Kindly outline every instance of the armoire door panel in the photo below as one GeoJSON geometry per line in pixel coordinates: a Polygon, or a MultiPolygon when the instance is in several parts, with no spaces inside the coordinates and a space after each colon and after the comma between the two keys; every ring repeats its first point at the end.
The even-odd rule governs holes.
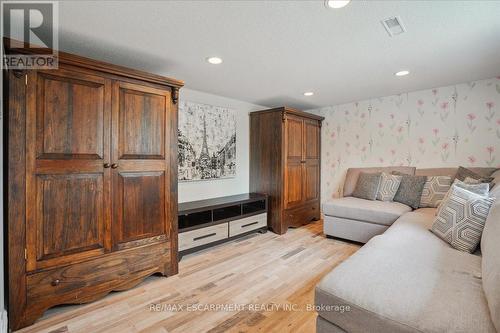
{"type": "Polygon", "coordinates": [[[293,163],[289,162],[286,167],[285,171],[284,190],[285,194],[284,196],[285,204],[285,208],[289,208],[297,205],[302,203],[303,199],[303,167],[301,162],[293,163]]]}
{"type": "Polygon", "coordinates": [[[160,90],[148,87],[124,83],[118,83],[118,105],[114,105],[119,109],[118,139],[119,145],[118,159],[165,159],[166,112],[168,108],[169,99],[168,92],[164,90],[160,90]]]}
{"type": "Polygon", "coordinates": [[[37,96],[37,158],[44,159],[103,159],[105,130],[104,125],[104,109],[106,105],[105,94],[105,79],[90,75],[79,75],[77,79],[72,74],[62,70],[49,74],[42,72],[38,73],[37,96]]]}
{"type": "Polygon", "coordinates": [[[319,122],[314,120],[305,120],[304,125],[304,137],[305,142],[304,146],[305,154],[304,154],[306,159],[319,159],[320,147],[320,131],[319,122]]]}
{"type": "Polygon", "coordinates": [[[305,173],[304,178],[304,193],[305,201],[315,200],[319,198],[319,189],[320,173],[320,169],[318,161],[308,161],[305,165],[304,169],[305,173]]]}
{"type": "Polygon", "coordinates": [[[168,166],[170,162],[165,155],[165,147],[170,147],[170,134],[172,123],[165,121],[170,118],[170,91],[157,89],[127,82],[115,82],[113,90],[112,142],[112,159],[115,166],[113,170],[113,248],[117,250],[167,240],[169,229],[166,215],[169,195],[166,190],[170,188],[170,170],[168,166]]]}
{"type": "Polygon", "coordinates": [[[114,195],[115,205],[114,226],[115,244],[121,244],[141,239],[153,237],[165,234],[165,172],[117,172],[115,176],[115,187],[114,195]]]}
{"type": "Polygon", "coordinates": [[[287,159],[302,159],[303,139],[303,120],[300,118],[291,116],[287,116],[286,121],[286,146],[287,144],[286,155],[287,159]]]}
{"type": "Polygon", "coordinates": [[[64,174],[62,175],[37,175],[37,210],[36,214],[38,235],[38,242],[37,261],[65,255],[103,247],[104,218],[103,201],[103,174],[64,174]]]}
{"type": "Polygon", "coordinates": [[[64,265],[102,254],[111,249],[110,224],[111,211],[110,202],[110,171],[102,166],[110,159],[111,93],[111,81],[103,77],[70,70],[61,66],[59,70],[33,71],[28,74],[27,94],[28,98],[26,120],[26,200],[32,204],[26,206],[26,238],[27,270],[30,271],[64,265]]]}

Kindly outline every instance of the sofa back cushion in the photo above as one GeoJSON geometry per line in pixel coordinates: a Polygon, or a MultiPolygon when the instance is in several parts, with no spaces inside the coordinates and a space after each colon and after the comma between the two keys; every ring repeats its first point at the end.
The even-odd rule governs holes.
{"type": "MultiPolygon", "coordinates": [[[[430,168],[416,169],[415,175],[428,176],[448,176],[454,179],[458,171],[458,167],[456,168],[430,168]]],[[[498,169],[495,168],[479,167],[472,167],[468,169],[484,177],[490,177],[494,171],[498,169]]]]}
{"type": "Polygon", "coordinates": [[[490,315],[497,330],[500,332],[500,199],[497,199],[491,208],[488,216],[481,240],[482,262],[482,275],[483,287],[490,311],[490,315]]]}
{"type": "Polygon", "coordinates": [[[391,173],[395,171],[405,174],[414,175],[416,167],[402,166],[391,166],[389,167],[382,167],[360,168],[349,168],[347,171],[346,177],[343,190],[343,197],[351,196],[356,186],[359,176],[360,172],[369,173],[380,173],[382,172],[391,173]]]}

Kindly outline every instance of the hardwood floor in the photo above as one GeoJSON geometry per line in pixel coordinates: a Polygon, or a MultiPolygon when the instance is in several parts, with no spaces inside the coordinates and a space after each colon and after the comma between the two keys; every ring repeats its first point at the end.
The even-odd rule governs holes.
{"type": "Polygon", "coordinates": [[[284,236],[268,232],[264,234],[255,234],[184,257],[179,264],[179,274],[168,278],[153,276],[137,287],[128,291],[113,293],[98,301],[86,305],[68,306],[49,310],[36,324],[17,332],[82,332],[86,333],[111,332],[278,332],[315,332],[316,312],[307,310],[307,304],[314,304],[314,286],[329,271],[356,251],[360,245],[325,238],[322,232],[322,221],[296,229],[290,229],[284,236]],[[208,308],[212,305],[227,307],[219,311],[208,308]]]}

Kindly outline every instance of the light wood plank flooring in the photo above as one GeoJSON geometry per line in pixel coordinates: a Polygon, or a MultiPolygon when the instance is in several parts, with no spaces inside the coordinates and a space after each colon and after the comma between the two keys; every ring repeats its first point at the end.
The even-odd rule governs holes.
{"type": "Polygon", "coordinates": [[[181,260],[178,275],[170,277],[150,277],[140,285],[128,291],[113,293],[98,301],[85,305],[67,306],[49,310],[36,324],[17,332],[80,332],[87,333],[110,332],[271,332],[315,332],[316,312],[306,310],[306,304],[313,304],[314,287],[319,280],[335,266],[357,251],[359,245],[325,238],[322,232],[322,221],[296,229],[289,229],[287,234],[280,236],[270,232],[252,235],[187,256],[181,260]],[[227,305],[227,311],[188,311],[195,305],[206,308],[212,304],[227,305]],[[152,305],[158,305],[160,311],[152,311],[152,305]],[[185,307],[172,312],[174,305],[185,307]]]}

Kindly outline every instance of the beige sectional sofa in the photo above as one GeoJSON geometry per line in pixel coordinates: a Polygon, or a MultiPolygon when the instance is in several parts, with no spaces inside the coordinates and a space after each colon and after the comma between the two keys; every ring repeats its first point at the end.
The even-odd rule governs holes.
{"type": "MultiPolygon", "coordinates": [[[[361,240],[370,239],[361,249],[323,278],[316,288],[316,305],[318,309],[317,332],[324,332],[492,332],[500,333],[500,201],[495,202],[488,218],[481,242],[481,252],[474,254],[465,253],[454,249],[429,231],[435,217],[435,208],[423,208],[413,211],[392,205],[381,207],[381,203],[346,197],[337,199],[335,204],[323,206],[325,218],[331,214],[339,215],[331,227],[325,226],[325,234],[328,230],[337,235],[357,236],[361,240]],[[373,224],[379,226],[383,234],[374,236],[373,224]],[[354,230],[346,230],[347,223],[355,223],[354,230]],[[368,228],[369,233],[360,229],[364,226],[368,228]],[[358,211],[349,213],[350,207],[358,211]],[[368,213],[370,209],[374,210],[373,214],[368,213]],[[341,231],[334,230],[340,226],[341,231]],[[389,223],[393,218],[395,223],[389,223]]],[[[457,169],[424,169],[414,171],[420,175],[449,175],[453,177],[457,169]]],[[[494,170],[483,168],[473,170],[488,177],[494,170]]],[[[492,188],[496,196],[500,196],[500,184],[492,188]]],[[[496,183],[500,183],[500,171],[496,171],[496,183]]]]}
{"type": "MultiPolygon", "coordinates": [[[[322,209],[324,217],[324,233],[328,236],[351,240],[358,242],[364,243],[368,242],[371,238],[384,232],[402,215],[412,210],[409,206],[396,202],[373,201],[351,197],[361,172],[373,173],[378,172],[385,172],[390,173],[394,171],[411,175],[434,176],[450,176],[454,178],[458,168],[443,168],[417,169],[413,167],[402,166],[397,167],[354,168],[348,168],[343,189],[343,197],[326,202],[322,204],[322,209]]],[[[473,171],[486,177],[491,175],[496,169],[494,168],[469,168],[473,171]]]]}

